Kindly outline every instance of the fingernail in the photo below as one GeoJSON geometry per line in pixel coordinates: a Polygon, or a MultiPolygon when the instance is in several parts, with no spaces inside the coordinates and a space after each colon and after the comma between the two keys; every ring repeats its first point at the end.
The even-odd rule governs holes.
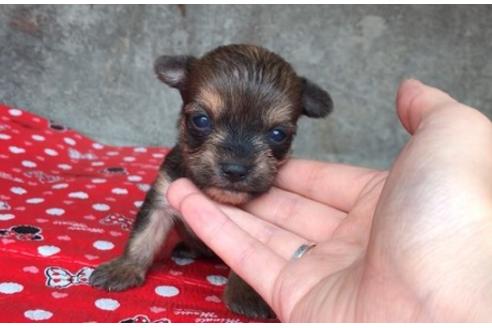
{"type": "Polygon", "coordinates": [[[405,85],[405,87],[420,87],[423,85],[424,85],[421,81],[415,78],[411,77],[403,80],[401,84],[402,86],[405,85]]]}
{"type": "Polygon", "coordinates": [[[198,192],[198,190],[188,179],[182,178],[172,182],[167,191],[166,196],[171,206],[176,209],[179,209],[181,201],[189,195],[198,192]]]}
{"type": "Polygon", "coordinates": [[[401,106],[402,104],[401,102],[404,97],[407,100],[413,98],[413,96],[419,93],[421,89],[424,84],[420,81],[416,79],[412,78],[407,78],[409,79],[404,79],[400,84],[397,93],[396,101],[397,105],[401,106]]]}

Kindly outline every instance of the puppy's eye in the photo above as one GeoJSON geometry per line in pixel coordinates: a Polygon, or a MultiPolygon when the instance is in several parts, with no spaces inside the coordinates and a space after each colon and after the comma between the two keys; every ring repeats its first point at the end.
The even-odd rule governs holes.
{"type": "Polygon", "coordinates": [[[191,122],[194,127],[199,130],[206,131],[210,129],[211,127],[211,121],[209,117],[205,114],[198,114],[191,117],[191,122]]]}
{"type": "Polygon", "coordinates": [[[279,128],[274,128],[268,132],[268,138],[275,143],[282,143],[287,138],[287,134],[283,129],[279,128]]]}

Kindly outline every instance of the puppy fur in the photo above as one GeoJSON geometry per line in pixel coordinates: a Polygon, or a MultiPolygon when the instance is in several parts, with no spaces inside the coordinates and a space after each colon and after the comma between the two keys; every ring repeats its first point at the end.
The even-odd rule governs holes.
{"type": "MultiPolygon", "coordinates": [[[[176,144],[160,167],[159,175],[147,195],[134,223],[132,231],[124,252],[120,257],[99,266],[90,277],[90,282],[93,286],[111,291],[119,291],[142,284],[155,256],[165,241],[171,229],[176,228],[186,244],[195,255],[214,256],[213,252],[201,242],[181,218],[169,205],[165,197],[169,184],[177,178],[186,177],[190,179],[211,198],[219,202],[235,205],[240,205],[265,192],[271,187],[279,167],[285,161],[295,134],[297,121],[301,115],[317,118],[326,116],[332,109],[333,103],[328,93],[306,78],[298,76],[290,64],[276,54],[258,46],[248,45],[229,45],[217,48],[199,58],[188,56],[161,56],[155,61],[154,70],[160,80],[180,92],[183,104],[178,124],[179,136],[176,144]]],[[[275,315],[255,291],[232,271],[224,295],[225,304],[234,312],[257,318],[271,318],[275,315]]]]}

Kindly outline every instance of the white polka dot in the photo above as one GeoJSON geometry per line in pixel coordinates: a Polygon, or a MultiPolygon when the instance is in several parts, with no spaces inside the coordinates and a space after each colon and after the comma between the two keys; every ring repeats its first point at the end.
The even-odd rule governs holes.
{"type": "Polygon", "coordinates": [[[62,169],[63,170],[69,170],[73,167],[71,165],[67,164],[58,164],[58,168],[62,169]]]}
{"type": "Polygon", "coordinates": [[[132,176],[128,176],[128,180],[133,182],[137,182],[142,180],[142,177],[135,175],[130,175],[132,176]]]}
{"type": "Polygon", "coordinates": [[[63,215],[65,212],[65,210],[60,208],[51,208],[46,210],[46,213],[50,215],[59,216],[63,215]]]}
{"type": "Polygon", "coordinates": [[[18,109],[10,109],[9,112],[10,115],[13,116],[18,116],[22,115],[22,111],[18,109]]]}
{"type": "Polygon", "coordinates": [[[37,249],[38,253],[42,256],[47,257],[51,256],[60,252],[61,250],[60,248],[52,245],[42,245],[44,246],[39,246],[37,249]]]}
{"type": "Polygon", "coordinates": [[[106,204],[101,203],[97,203],[92,206],[94,210],[101,211],[108,211],[110,208],[110,206],[106,204]]]}
{"type": "Polygon", "coordinates": [[[125,157],[122,159],[127,162],[130,162],[135,161],[135,157],[129,156],[125,157]]]}
{"type": "Polygon", "coordinates": [[[103,183],[107,182],[106,181],[106,179],[96,178],[94,179],[92,179],[91,182],[94,183],[98,184],[103,183]]]}
{"type": "Polygon", "coordinates": [[[220,303],[223,301],[216,295],[210,295],[206,297],[205,298],[205,299],[207,302],[220,303]]]}
{"type": "Polygon", "coordinates": [[[45,139],[45,137],[40,135],[35,135],[37,134],[33,135],[32,134],[32,139],[36,141],[44,141],[45,139]]]}
{"type": "Polygon", "coordinates": [[[37,164],[33,162],[28,160],[24,160],[23,162],[22,160],[22,165],[25,167],[29,168],[33,168],[37,166],[37,164]]]}
{"type": "Polygon", "coordinates": [[[46,320],[50,319],[53,315],[53,313],[45,310],[40,309],[36,309],[34,310],[29,310],[24,312],[24,316],[29,319],[35,321],[39,321],[46,320]]]}
{"type": "Polygon", "coordinates": [[[107,298],[103,298],[96,300],[95,303],[94,303],[96,307],[102,310],[111,311],[113,311],[117,309],[120,305],[121,304],[117,301],[113,299],[107,298]]]}
{"type": "Polygon", "coordinates": [[[114,248],[114,244],[108,241],[100,240],[98,240],[93,243],[93,247],[99,250],[110,250],[114,248]]]}
{"type": "Polygon", "coordinates": [[[31,198],[26,200],[26,202],[29,204],[38,204],[44,202],[44,199],[42,198],[31,198]]]}
{"type": "Polygon", "coordinates": [[[69,197],[71,198],[82,199],[88,199],[89,197],[87,193],[79,191],[80,192],[75,192],[69,193],[69,197]]]}
{"type": "Polygon", "coordinates": [[[25,153],[25,149],[23,148],[22,148],[15,146],[9,146],[9,148],[8,148],[10,152],[14,154],[18,154],[25,153]]]}
{"type": "Polygon", "coordinates": [[[54,189],[64,189],[68,187],[68,184],[66,183],[59,183],[61,184],[56,184],[51,187],[54,189]]]}
{"type": "Polygon", "coordinates": [[[12,294],[21,292],[24,288],[23,285],[13,282],[2,282],[4,283],[0,283],[0,293],[7,294],[12,294]]]}
{"type": "Polygon", "coordinates": [[[76,143],[77,142],[73,139],[68,137],[64,137],[64,142],[69,145],[74,146],[76,143]]]}
{"type": "Polygon", "coordinates": [[[23,271],[26,272],[30,273],[35,274],[39,272],[39,269],[35,266],[27,266],[23,268],[23,271]]]}
{"type": "Polygon", "coordinates": [[[112,151],[105,153],[109,156],[115,156],[119,155],[119,152],[115,151],[112,151]]]}
{"type": "Polygon", "coordinates": [[[4,214],[0,214],[0,221],[6,221],[11,220],[15,218],[15,215],[8,213],[2,213],[4,214]]]}
{"type": "Polygon", "coordinates": [[[57,151],[53,149],[48,148],[44,150],[45,153],[50,156],[57,156],[58,154],[58,152],[57,151]]]}
{"type": "Polygon", "coordinates": [[[147,152],[147,149],[142,147],[138,147],[133,149],[135,150],[133,151],[143,153],[147,152]]]}
{"type": "Polygon", "coordinates": [[[146,192],[150,190],[151,186],[152,185],[146,184],[138,184],[138,188],[143,191],[146,192]]]}
{"type": "Polygon", "coordinates": [[[91,165],[94,166],[102,166],[106,163],[99,161],[95,162],[92,162],[91,165]]]}
{"type": "Polygon", "coordinates": [[[219,275],[208,275],[206,279],[210,284],[218,286],[221,286],[227,283],[228,279],[226,277],[219,275]]]}
{"type": "Polygon", "coordinates": [[[128,190],[123,188],[113,188],[112,191],[112,193],[119,195],[123,195],[128,194],[128,190]]]}
{"type": "Polygon", "coordinates": [[[11,139],[11,136],[6,134],[0,133],[0,140],[7,140],[11,139]]]}
{"type": "Polygon", "coordinates": [[[134,203],[135,207],[140,208],[142,206],[143,202],[144,201],[135,201],[134,203]]]}
{"type": "Polygon", "coordinates": [[[24,188],[20,187],[12,187],[10,190],[12,193],[20,195],[26,194],[27,192],[24,188]]]}
{"type": "Polygon", "coordinates": [[[194,260],[190,258],[172,257],[172,260],[178,265],[183,266],[188,265],[194,262],[194,260]]]}
{"type": "Polygon", "coordinates": [[[179,289],[173,286],[167,285],[163,285],[161,286],[157,286],[155,289],[155,293],[163,297],[171,297],[175,296],[179,294],[179,289]]]}
{"type": "Polygon", "coordinates": [[[151,155],[155,158],[163,158],[164,156],[164,155],[159,153],[155,153],[151,155]]]}
{"type": "Polygon", "coordinates": [[[100,149],[104,148],[104,146],[98,143],[93,143],[92,146],[94,149],[100,149]]]}
{"type": "Polygon", "coordinates": [[[56,299],[59,299],[64,298],[68,296],[68,293],[63,293],[56,291],[55,291],[51,293],[52,297],[56,299]]]}

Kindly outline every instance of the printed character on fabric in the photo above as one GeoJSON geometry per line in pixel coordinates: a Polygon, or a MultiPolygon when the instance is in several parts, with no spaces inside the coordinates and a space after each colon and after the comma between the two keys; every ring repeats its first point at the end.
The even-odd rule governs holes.
{"type": "Polygon", "coordinates": [[[0,229],[0,238],[15,238],[20,241],[39,241],[43,240],[42,231],[39,227],[24,225],[17,226],[13,226],[7,229],[0,229]]]}

